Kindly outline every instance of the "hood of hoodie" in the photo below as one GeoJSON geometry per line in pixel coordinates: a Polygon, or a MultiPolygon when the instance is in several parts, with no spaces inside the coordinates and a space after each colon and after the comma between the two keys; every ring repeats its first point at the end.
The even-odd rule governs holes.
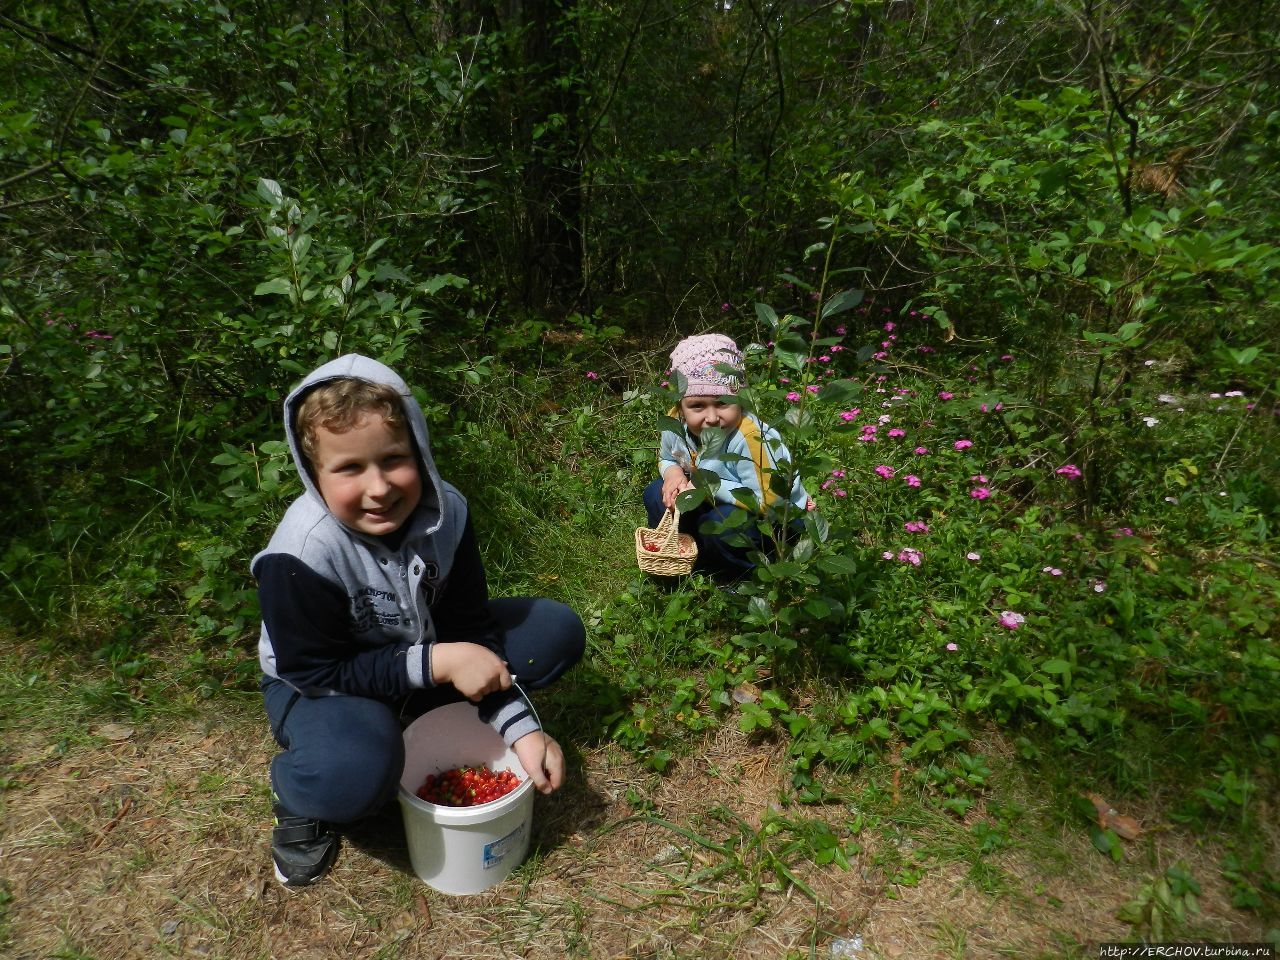
{"type": "MultiPolygon", "coordinates": [[[[348,354],[316,368],[290,392],[284,402],[284,421],[287,442],[307,494],[332,515],[314,480],[296,428],[297,414],[305,395],[320,384],[337,379],[352,378],[392,387],[400,397],[409,431],[414,441],[422,485],[422,496],[417,512],[425,525],[424,533],[434,533],[442,524],[441,502],[444,488],[431,454],[425,415],[404,380],[388,367],[377,360],[357,354],[348,354]]],[[[371,540],[376,538],[356,531],[350,531],[353,536],[371,540]]]]}

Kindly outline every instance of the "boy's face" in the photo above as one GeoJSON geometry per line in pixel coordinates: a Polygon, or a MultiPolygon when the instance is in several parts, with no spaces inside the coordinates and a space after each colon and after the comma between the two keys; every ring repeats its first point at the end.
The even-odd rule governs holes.
{"type": "Polygon", "coordinates": [[[392,428],[382,416],[367,413],[353,428],[339,433],[320,427],[316,429],[313,468],[317,486],[331,512],[349,529],[372,535],[384,535],[396,531],[413,512],[421,499],[421,479],[412,443],[405,427],[392,428]]]}
{"type": "Polygon", "coordinates": [[[740,404],[721,402],[718,397],[704,396],[684,397],[680,404],[681,414],[691,434],[699,438],[703,427],[721,427],[727,434],[737,429],[743,415],[740,404]]]}

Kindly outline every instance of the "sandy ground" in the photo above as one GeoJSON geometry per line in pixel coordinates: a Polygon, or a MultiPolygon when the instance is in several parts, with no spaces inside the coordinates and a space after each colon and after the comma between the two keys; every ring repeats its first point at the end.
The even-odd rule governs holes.
{"type": "MultiPolygon", "coordinates": [[[[572,753],[570,784],[535,804],[533,849],[527,862],[492,890],[470,897],[446,897],[412,874],[398,809],[353,830],[329,879],[307,890],[286,891],[274,881],[268,858],[269,810],[264,773],[274,747],[248,698],[211,706],[208,717],[164,726],[101,724],[75,742],[62,742],[39,730],[14,729],[3,751],[7,778],[0,835],[0,890],[6,896],[1,957],[100,959],[146,957],[273,958],[771,958],[1092,957],[1099,941],[1130,939],[1132,929],[1114,916],[1156,870],[1182,859],[1203,887],[1194,933],[1217,941],[1260,941],[1267,927],[1257,915],[1231,908],[1213,844],[1160,824],[1152,811],[1135,811],[1145,830],[1118,865],[1094,851],[1083,829],[1063,827],[1051,857],[1016,843],[976,865],[972,856],[948,858],[919,845],[909,821],[894,841],[891,815],[857,838],[862,847],[845,870],[788,856],[784,834],[768,837],[757,829],[780,794],[786,775],[781,746],[747,739],[730,725],[660,779],[608,745],[572,753]],[[788,864],[797,883],[779,883],[776,858],[788,864]]],[[[829,807],[788,810],[845,829],[849,810],[829,807]]]]}

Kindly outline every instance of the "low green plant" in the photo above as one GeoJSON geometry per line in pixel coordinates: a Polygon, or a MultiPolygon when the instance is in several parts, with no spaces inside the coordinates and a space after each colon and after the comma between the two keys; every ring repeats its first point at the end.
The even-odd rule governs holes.
{"type": "Polygon", "coordinates": [[[1177,935],[1200,910],[1198,904],[1201,888],[1184,863],[1179,862],[1167,868],[1162,875],[1152,878],[1140,888],[1137,894],[1118,911],[1117,917],[1132,926],[1136,932],[1155,942],[1161,942],[1177,935]]]}

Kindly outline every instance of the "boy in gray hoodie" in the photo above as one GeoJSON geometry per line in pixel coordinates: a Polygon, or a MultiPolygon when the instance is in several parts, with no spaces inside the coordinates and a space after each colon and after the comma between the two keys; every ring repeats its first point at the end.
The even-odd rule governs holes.
{"type": "Polygon", "coordinates": [[[276,876],[285,886],[306,886],[326,874],[338,853],[337,827],[373,814],[395,796],[404,765],[402,727],[434,706],[464,698],[477,702],[481,717],[503,736],[538,789],[547,794],[563,783],[564,755],[511,686],[514,672],[526,689],[546,687],[579,659],[585,646],[582,621],[569,607],[545,598],[490,599],[466,501],[456,488],[440,479],[431,456],[425,417],[404,381],[380,362],[352,353],[317,368],[288,395],[284,408],[286,436],[306,491],[290,506],[268,545],[252,562],[263,613],[259,649],[264,699],[273,734],[283,750],[270,765],[275,818],[271,847],[276,876]]]}

